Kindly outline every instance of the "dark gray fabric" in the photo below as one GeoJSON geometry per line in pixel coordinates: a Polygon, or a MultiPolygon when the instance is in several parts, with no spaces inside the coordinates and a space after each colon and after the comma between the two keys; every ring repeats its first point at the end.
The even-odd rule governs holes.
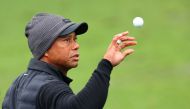
{"type": "Polygon", "coordinates": [[[36,15],[32,18],[32,19],[26,26],[25,30],[25,34],[28,39],[28,44],[30,49],[32,53],[35,58],[40,59],[43,55],[50,47],[56,38],[61,35],[66,35],[72,32],[75,32],[76,30],[76,34],[79,35],[84,33],[87,31],[88,27],[87,23],[84,22],[80,23],[75,23],[68,19],[64,18],[64,17],[52,14],[44,13],[40,13],[36,15]]]}
{"type": "Polygon", "coordinates": [[[36,97],[40,89],[43,85],[52,81],[54,80],[52,79],[43,73],[39,74],[39,71],[38,73],[33,71],[28,71],[28,72],[21,75],[16,79],[12,85],[7,93],[3,103],[2,109],[37,109],[36,104],[36,97]],[[31,80],[33,81],[30,81],[31,80]]]}
{"type": "Polygon", "coordinates": [[[39,109],[39,107],[37,107],[37,102],[36,100],[39,92],[42,86],[43,86],[46,84],[53,82],[62,81],[62,84],[65,84],[67,87],[72,80],[69,78],[62,76],[58,69],[57,69],[50,65],[44,62],[40,61],[36,59],[32,59],[30,63],[27,71],[19,76],[14,82],[9,89],[7,93],[3,102],[2,109],[39,109]]]}
{"type": "Polygon", "coordinates": [[[102,109],[106,101],[108,92],[110,77],[111,72],[113,67],[111,63],[107,60],[106,59],[102,59],[98,65],[98,66],[94,71],[91,77],[85,86],[79,93],[75,95],[69,85],[72,80],[66,76],[62,75],[62,73],[55,67],[51,65],[41,61],[37,59],[32,59],[30,62],[29,66],[27,71],[16,79],[16,80],[9,89],[7,93],[3,102],[2,109],[102,109]]]}

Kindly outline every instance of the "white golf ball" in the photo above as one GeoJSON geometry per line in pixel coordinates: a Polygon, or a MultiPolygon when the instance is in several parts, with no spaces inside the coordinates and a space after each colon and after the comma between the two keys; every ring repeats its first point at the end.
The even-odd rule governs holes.
{"type": "Polygon", "coordinates": [[[135,17],[133,20],[133,25],[136,27],[142,27],[144,23],[143,18],[139,17],[135,17]]]}

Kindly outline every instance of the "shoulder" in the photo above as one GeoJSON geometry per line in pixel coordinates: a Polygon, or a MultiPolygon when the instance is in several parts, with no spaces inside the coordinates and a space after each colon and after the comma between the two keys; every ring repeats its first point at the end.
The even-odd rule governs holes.
{"type": "Polygon", "coordinates": [[[53,81],[61,81],[59,78],[46,72],[40,71],[29,70],[25,73],[21,75],[25,76],[23,75],[28,76],[27,78],[31,80],[31,83],[33,81],[39,84],[41,83],[45,84],[53,81]]]}

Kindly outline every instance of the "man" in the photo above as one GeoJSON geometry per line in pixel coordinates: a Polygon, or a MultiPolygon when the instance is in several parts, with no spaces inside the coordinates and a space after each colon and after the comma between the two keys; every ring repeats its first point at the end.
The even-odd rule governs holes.
{"type": "Polygon", "coordinates": [[[124,32],[119,34],[114,37],[105,54],[103,58],[99,63],[85,87],[77,94],[74,94],[69,86],[70,82],[72,81],[67,75],[68,70],[77,67],[79,59],[79,52],[78,54],[79,45],[77,42],[77,35],[81,35],[87,31],[88,27],[87,23],[84,22],[80,23],[75,23],[63,17],[57,15],[45,13],[39,13],[33,17],[31,21],[27,25],[25,31],[26,36],[28,40],[29,47],[34,57],[30,62],[27,71],[19,76],[14,82],[8,91],[5,97],[2,108],[5,109],[102,109],[105,103],[107,96],[111,72],[113,67],[119,64],[125,57],[133,52],[133,49],[127,49],[122,52],[120,51],[128,46],[136,45],[137,41],[132,37],[127,36],[129,32],[124,32]]]}

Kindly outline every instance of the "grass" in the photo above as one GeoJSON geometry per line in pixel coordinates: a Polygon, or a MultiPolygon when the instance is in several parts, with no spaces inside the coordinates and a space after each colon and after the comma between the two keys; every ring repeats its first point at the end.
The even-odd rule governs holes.
{"type": "Polygon", "coordinates": [[[14,79],[22,72],[26,70],[31,54],[27,46],[27,41],[24,35],[24,28],[26,24],[33,15],[38,12],[49,12],[65,16],[77,22],[84,21],[88,22],[90,28],[89,29],[88,33],[79,38],[80,48],[80,60],[78,68],[73,69],[69,72],[69,76],[75,80],[72,82],[71,86],[75,93],[79,92],[88,80],[92,72],[105,52],[109,43],[114,35],[123,31],[129,30],[131,36],[136,37],[138,44],[135,48],[135,53],[126,58],[122,63],[113,70],[111,77],[109,95],[104,109],[180,109],[190,109],[189,99],[190,100],[189,88],[190,82],[190,43],[189,30],[190,18],[189,9],[190,1],[186,0],[158,0],[160,1],[152,0],[135,1],[133,0],[116,0],[118,1],[110,0],[97,0],[93,1],[85,0],[76,1],[66,0],[48,0],[44,1],[40,0],[16,0],[18,1],[1,0],[0,9],[1,17],[0,28],[1,32],[0,33],[0,61],[0,103],[2,103],[6,91],[14,79]],[[137,16],[142,16],[145,23],[143,27],[139,29],[132,26],[132,19],[137,16]]]}

